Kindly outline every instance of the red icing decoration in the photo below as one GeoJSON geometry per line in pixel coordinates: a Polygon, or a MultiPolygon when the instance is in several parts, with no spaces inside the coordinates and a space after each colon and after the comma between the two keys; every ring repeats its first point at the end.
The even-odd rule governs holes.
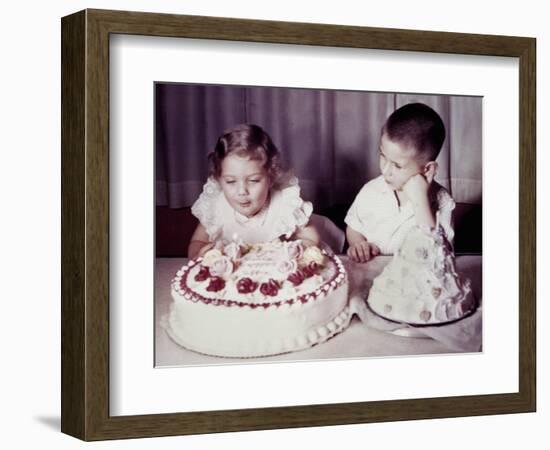
{"type": "Polygon", "coordinates": [[[215,292],[219,291],[225,287],[225,280],[219,277],[212,277],[209,284],[206,289],[208,291],[215,292]]]}
{"type": "Polygon", "coordinates": [[[308,278],[316,274],[319,268],[318,264],[316,262],[312,261],[307,265],[307,266],[301,269],[301,270],[307,279],[308,278]]]}
{"type": "Polygon", "coordinates": [[[300,270],[297,271],[289,275],[287,279],[295,286],[299,285],[303,282],[305,278],[305,274],[300,270]]]}
{"type": "MultiPolygon", "coordinates": [[[[316,299],[315,292],[307,296],[302,296],[273,303],[255,304],[250,304],[241,300],[228,300],[207,298],[200,295],[188,287],[187,282],[187,278],[191,275],[189,269],[195,264],[192,260],[185,269],[180,278],[176,277],[175,283],[181,288],[180,294],[185,296],[186,299],[195,302],[200,301],[212,305],[224,305],[229,307],[234,306],[243,307],[247,306],[254,308],[261,306],[265,308],[272,307],[277,307],[284,303],[290,305],[296,302],[307,303],[307,301],[316,299]]],[[[308,266],[297,270],[298,277],[303,276],[305,278],[312,276],[319,271],[319,266],[314,262],[310,262],[308,266]]],[[[225,288],[225,281],[220,277],[210,275],[210,282],[207,290],[214,292],[225,288]]],[[[344,272],[341,264],[337,264],[336,271],[331,278],[323,283],[323,286],[333,282],[339,277],[342,277],[335,283],[338,285],[342,284],[345,280],[344,272]]],[[[261,284],[266,286],[268,291],[274,291],[276,296],[280,288],[280,284],[271,278],[267,283],[261,284]]],[[[203,269],[202,264],[199,273],[203,269]]],[[[264,292],[264,295],[269,295],[264,292]]]]}
{"type": "Polygon", "coordinates": [[[204,281],[210,277],[209,268],[205,266],[201,266],[201,267],[198,273],[194,276],[195,281],[204,281]]]}
{"type": "Polygon", "coordinates": [[[276,281],[272,279],[271,279],[266,283],[262,283],[260,287],[260,292],[265,295],[270,296],[276,296],[278,292],[279,288],[279,287],[276,281]]]}
{"type": "Polygon", "coordinates": [[[254,292],[258,286],[258,283],[247,277],[240,279],[237,283],[237,289],[239,293],[245,294],[254,292]]]}

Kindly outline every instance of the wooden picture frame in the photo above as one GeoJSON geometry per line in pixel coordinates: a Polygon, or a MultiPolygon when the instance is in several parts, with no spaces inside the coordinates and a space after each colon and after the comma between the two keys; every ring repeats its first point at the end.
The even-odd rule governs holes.
{"type": "Polygon", "coordinates": [[[99,10],[87,10],[62,18],[62,311],[62,432],[86,440],[129,438],[330,425],[525,412],[535,411],[536,405],[536,163],[535,159],[536,41],[532,38],[482,35],[252,20],[99,10]],[[272,43],[511,57],[519,58],[519,158],[520,162],[519,227],[519,391],[514,393],[297,406],[125,416],[109,416],[109,38],[110,34],[126,34],[272,43]]]}

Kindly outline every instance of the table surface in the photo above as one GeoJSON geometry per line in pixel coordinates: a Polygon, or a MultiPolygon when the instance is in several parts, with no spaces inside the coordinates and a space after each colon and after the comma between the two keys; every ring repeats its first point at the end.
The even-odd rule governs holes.
{"type": "MultiPolygon", "coordinates": [[[[245,359],[233,358],[223,358],[199,354],[188,350],[173,342],[162,327],[161,320],[168,313],[171,302],[170,283],[177,270],[187,262],[186,258],[157,258],[155,268],[155,367],[199,365],[209,365],[235,363],[254,363],[280,361],[295,361],[411,355],[418,355],[452,353],[457,351],[432,338],[405,337],[370,327],[354,316],[348,328],[328,341],[305,350],[285,354],[266,357],[245,359]]],[[[391,260],[391,256],[379,256],[367,263],[360,264],[349,261],[347,257],[341,256],[350,276],[350,297],[365,298],[374,278],[380,274],[384,266],[391,260]]],[[[457,272],[471,280],[472,289],[476,298],[481,299],[482,284],[481,255],[461,255],[456,258],[457,272]]]]}

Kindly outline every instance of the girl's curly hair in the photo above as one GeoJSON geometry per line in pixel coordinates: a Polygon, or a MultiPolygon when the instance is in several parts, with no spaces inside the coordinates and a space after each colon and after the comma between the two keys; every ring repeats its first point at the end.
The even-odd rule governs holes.
{"type": "Polygon", "coordinates": [[[263,167],[267,172],[272,182],[275,183],[279,180],[282,174],[282,164],[279,151],[272,141],[270,137],[260,126],[252,124],[239,124],[227,130],[219,137],[214,149],[208,156],[210,175],[218,179],[221,175],[221,169],[223,159],[231,154],[249,158],[255,160],[261,161],[263,167]]]}

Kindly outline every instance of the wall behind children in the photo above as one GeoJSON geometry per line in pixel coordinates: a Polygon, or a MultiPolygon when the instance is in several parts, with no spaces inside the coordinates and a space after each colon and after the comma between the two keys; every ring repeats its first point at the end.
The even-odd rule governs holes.
{"type": "Polygon", "coordinates": [[[482,190],[482,97],[477,97],[280,88],[158,83],[155,90],[156,205],[166,205],[172,208],[190,207],[200,193],[208,172],[206,155],[212,151],[219,135],[225,130],[239,123],[254,123],[260,125],[272,138],[289,167],[299,179],[303,197],[314,204],[316,211],[340,205],[350,205],[363,184],[379,175],[378,153],[381,127],[388,116],[397,108],[407,103],[418,101],[428,104],[437,111],[444,121],[447,135],[438,160],[437,181],[447,188],[455,200],[460,203],[481,204],[482,190]]]}

